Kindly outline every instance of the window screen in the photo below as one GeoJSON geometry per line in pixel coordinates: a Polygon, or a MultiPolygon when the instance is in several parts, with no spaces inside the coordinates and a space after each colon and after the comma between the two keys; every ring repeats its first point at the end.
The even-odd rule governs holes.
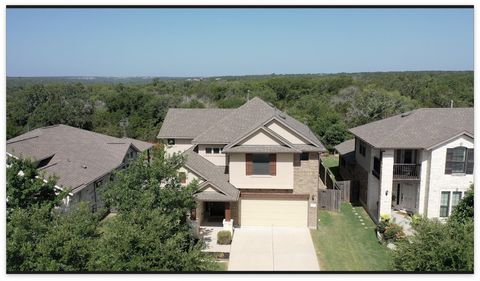
{"type": "Polygon", "coordinates": [[[462,192],[453,192],[452,195],[452,212],[454,209],[458,204],[462,197],[462,192]]]}

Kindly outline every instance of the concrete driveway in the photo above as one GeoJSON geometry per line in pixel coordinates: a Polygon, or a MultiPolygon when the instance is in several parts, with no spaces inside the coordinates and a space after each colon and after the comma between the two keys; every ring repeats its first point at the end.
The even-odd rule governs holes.
{"type": "Polygon", "coordinates": [[[319,267],[312,239],[308,228],[268,227],[243,227],[235,230],[230,252],[229,266],[228,271],[319,271],[319,267]]]}

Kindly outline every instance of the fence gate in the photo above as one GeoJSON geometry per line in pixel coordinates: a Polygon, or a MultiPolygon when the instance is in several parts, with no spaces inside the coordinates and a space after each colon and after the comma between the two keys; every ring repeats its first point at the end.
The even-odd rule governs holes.
{"type": "Polygon", "coordinates": [[[336,189],[320,189],[319,192],[318,199],[319,203],[318,207],[321,209],[333,211],[340,211],[341,201],[341,191],[336,189]]]}

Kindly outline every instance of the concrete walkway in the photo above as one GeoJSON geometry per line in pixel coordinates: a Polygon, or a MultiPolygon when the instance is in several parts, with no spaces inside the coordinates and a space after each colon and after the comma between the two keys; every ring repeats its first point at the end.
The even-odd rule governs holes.
{"type": "Polygon", "coordinates": [[[235,230],[230,252],[229,271],[316,271],[320,270],[310,232],[308,228],[268,227],[244,227],[235,230]]]}

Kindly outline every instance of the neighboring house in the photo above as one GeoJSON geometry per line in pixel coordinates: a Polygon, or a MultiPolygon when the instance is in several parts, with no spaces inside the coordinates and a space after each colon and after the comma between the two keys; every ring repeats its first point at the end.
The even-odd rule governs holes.
{"type": "Polygon", "coordinates": [[[237,226],[300,226],[316,228],[317,222],[317,197],[319,185],[319,152],[327,151],[312,131],[305,125],[258,98],[254,98],[237,109],[169,109],[157,138],[164,140],[167,145],[167,154],[182,153],[186,156],[186,163],[179,173],[183,184],[188,184],[194,180],[199,181],[199,189],[196,194],[197,208],[192,215],[199,224],[233,224],[237,226]]]}
{"type": "Polygon", "coordinates": [[[372,218],[377,221],[382,214],[391,214],[392,210],[401,210],[426,216],[430,218],[447,218],[474,181],[474,108],[423,108],[349,129],[356,139],[347,141],[335,147],[340,155],[340,174],[345,179],[355,179],[360,187],[359,198],[372,218]]]}
{"type": "Polygon", "coordinates": [[[112,179],[112,172],[127,166],[129,162],[136,158],[138,153],[146,151],[149,161],[152,144],[128,138],[118,138],[64,125],[56,125],[36,129],[11,139],[7,141],[6,150],[8,156],[23,159],[30,158],[39,171],[44,173],[45,177],[56,176],[57,180],[56,187],[61,190],[69,190],[69,194],[64,201],[65,206],[80,201],[91,201],[93,209],[103,206],[99,191],[103,185],[112,179]]]}

